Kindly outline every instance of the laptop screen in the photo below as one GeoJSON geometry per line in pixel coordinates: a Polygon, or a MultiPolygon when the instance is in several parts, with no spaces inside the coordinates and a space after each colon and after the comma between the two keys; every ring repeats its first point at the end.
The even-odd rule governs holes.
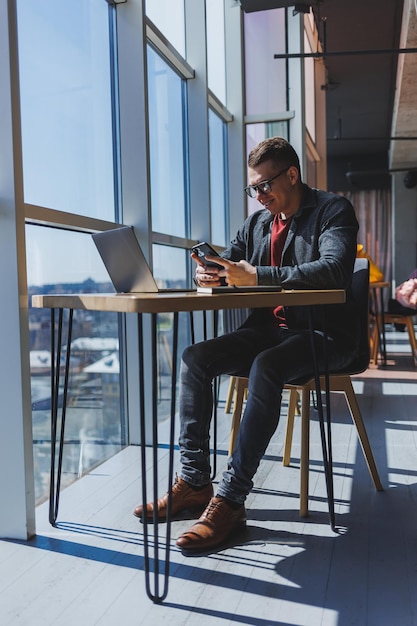
{"type": "Polygon", "coordinates": [[[129,226],[122,227],[92,234],[94,242],[115,288],[118,293],[130,293],[134,292],[151,293],[158,292],[158,287],[134,232],[133,227],[129,226]]]}

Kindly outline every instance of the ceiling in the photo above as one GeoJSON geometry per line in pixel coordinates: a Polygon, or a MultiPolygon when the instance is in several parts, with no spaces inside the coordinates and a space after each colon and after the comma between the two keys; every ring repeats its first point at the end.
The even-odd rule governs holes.
{"type": "Polygon", "coordinates": [[[335,190],[382,188],[390,186],[390,172],[417,169],[417,33],[416,0],[241,0],[242,8],[248,12],[290,6],[299,11],[313,11],[325,52],[327,79],[323,87],[326,91],[328,187],[335,190]],[[413,49],[413,52],[398,54],[399,49],[413,49]]]}

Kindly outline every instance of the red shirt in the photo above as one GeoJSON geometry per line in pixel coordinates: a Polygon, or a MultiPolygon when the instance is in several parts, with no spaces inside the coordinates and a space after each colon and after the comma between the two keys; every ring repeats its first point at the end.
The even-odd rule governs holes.
{"type": "MultiPolygon", "coordinates": [[[[282,262],[282,254],[292,218],[286,219],[282,219],[277,215],[274,219],[271,232],[271,265],[276,266],[281,266],[282,262]]],[[[274,309],[274,314],[278,321],[279,325],[285,325],[285,318],[283,306],[281,305],[274,309]]]]}

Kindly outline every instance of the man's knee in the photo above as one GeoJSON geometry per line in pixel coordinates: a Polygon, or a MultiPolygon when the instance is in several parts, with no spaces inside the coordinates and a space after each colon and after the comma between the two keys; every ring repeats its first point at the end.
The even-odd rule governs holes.
{"type": "Polygon", "coordinates": [[[257,355],[252,365],[249,377],[250,381],[250,385],[255,385],[255,386],[261,382],[270,381],[277,388],[283,385],[286,377],[285,368],[285,364],[274,358],[267,350],[257,355]]]}
{"type": "Polygon", "coordinates": [[[204,344],[206,342],[201,342],[199,343],[193,344],[185,348],[182,354],[182,360],[189,369],[193,368],[198,366],[206,361],[205,354],[206,353],[204,344]]]}

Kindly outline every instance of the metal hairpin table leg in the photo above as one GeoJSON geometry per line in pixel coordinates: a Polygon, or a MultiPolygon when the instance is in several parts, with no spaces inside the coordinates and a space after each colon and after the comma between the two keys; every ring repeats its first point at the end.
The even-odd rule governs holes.
{"type": "Polygon", "coordinates": [[[69,372],[71,339],[72,331],[73,309],[69,310],[66,358],[64,374],[64,380],[61,413],[61,422],[58,457],[58,464],[56,468],[56,450],[58,419],[60,384],[60,371],[62,347],[63,310],[59,308],[57,336],[55,344],[55,309],[51,309],[51,456],[50,479],[49,520],[50,524],[54,526],[58,515],[62,467],[66,412],[69,372]]]}
{"type": "Polygon", "coordinates": [[[330,525],[333,531],[335,531],[334,489],[333,486],[333,468],[332,449],[330,399],[328,362],[327,351],[327,337],[325,332],[323,337],[324,353],[324,371],[326,402],[326,411],[327,433],[325,429],[323,407],[320,382],[320,372],[315,343],[314,338],[314,332],[311,307],[308,307],[308,312],[310,332],[314,365],[317,408],[318,412],[321,438],[326,485],[328,501],[330,525]]]}
{"type": "MultiPolygon", "coordinates": [[[[220,377],[218,377],[213,380],[212,384],[213,402],[212,421],[213,457],[211,465],[211,480],[214,480],[217,473],[217,450],[218,428],[217,418],[218,410],[218,403],[220,388],[220,377]]],[[[213,311],[213,337],[217,337],[218,333],[218,311],[213,311]]],[[[204,339],[207,339],[207,332],[204,339]]],[[[206,316],[206,312],[204,312],[204,316],[206,316]]]]}
{"type": "MultiPolygon", "coordinates": [[[[162,572],[160,572],[159,549],[159,528],[157,514],[157,507],[154,508],[153,523],[153,589],[151,583],[151,563],[149,545],[149,523],[144,513],[142,518],[144,537],[144,555],[146,591],[149,598],[155,603],[160,603],[167,597],[169,580],[171,526],[171,514],[173,471],[176,392],[178,339],[178,313],[174,313],[173,324],[172,366],[171,385],[171,401],[168,486],[168,503],[165,538],[165,552],[162,572]],[[160,589],[160,579],[161,575],[163,584],[160,589]]],[[[151,314],[151,348],[152,370],[152,437],[153,489],[153,501],[156,502],[158,498],[158,444],[157,395],[157,314],[151,314]]],[[[143,321],[142,314],[138,314],[139,362],[140,408],[141,463],[142,481],[142,493],[143,511],[146,512],[147,492],[146,437],[145,418],[143,321]]]]}

